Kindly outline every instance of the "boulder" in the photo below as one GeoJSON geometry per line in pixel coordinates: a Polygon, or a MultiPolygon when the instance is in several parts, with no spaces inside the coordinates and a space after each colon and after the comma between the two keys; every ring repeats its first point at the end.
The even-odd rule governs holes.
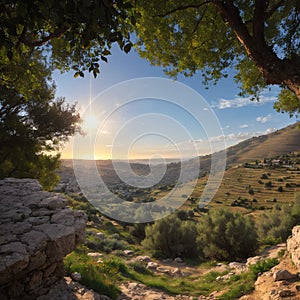
{"type": "Polygon", "coordinates": [[[296,226],[292,229],[292,233],[291,237],[288,238],[287,243],[287,249],[290,254],[292,260],[298,270],[300,269],[300,226],[296,226]]]}
{"type": "Polygon", "coordinates": [[[147,268],[150,269],[156,269],[158,266],[158,264],[154,262],[148,262],[147,264],[147,268]]]}
{"type": "Polygon", "coordinates": [[[293,274],[291,273],[287,270],[280,270],[276,271],[273,275],[274,280],[276,281],[289,280],[294,279],[298,277],[298,274],[293,274]]]}

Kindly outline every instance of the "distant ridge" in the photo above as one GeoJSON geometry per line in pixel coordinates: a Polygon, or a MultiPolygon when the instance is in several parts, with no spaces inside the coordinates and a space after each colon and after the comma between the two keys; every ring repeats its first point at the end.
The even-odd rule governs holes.
{"type": "MultiPolygon", "coordinates": [[[[227,159],[227,167],[230,167],[234,165],[247,162],[252,160],[268,158],[275,157],[275,156],[287,154],[291,152],[300,151],[300,122],[295,123],[279,130],[277,130],[269,134],[251,138],[237,144],[226,149],[227,159]]],[[[200,157],[200,163],[203,170],[207,170],[210,166],[211,155],[206,155],[208,156],[200,157]]]]}
{"type": "Polygon", "coordinates": [[[251,138],[227,149],[227,160],[230,164],[234,162],[242,163],[250,160],[257,159],[269,158],[274,156],[287,154],[296,151],[300,151],[300,121],[294,124],[273,132],[269,134],[251,138]]]}

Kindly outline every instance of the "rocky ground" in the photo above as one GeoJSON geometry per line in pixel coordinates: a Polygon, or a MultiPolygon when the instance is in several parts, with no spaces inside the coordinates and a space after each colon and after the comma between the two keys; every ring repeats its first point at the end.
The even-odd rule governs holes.
{"type": "Polygon", "coordinates": [[[255,289],[253,293],[242,297],[241,300],[277,300],[275,299],[300,300],[300,278],[298,275],[297,269],[291,260],[288,253],[280,262],[280,263],[269,271],[264,273],[260,276],[258,278],[255,284],[255,289]]]}

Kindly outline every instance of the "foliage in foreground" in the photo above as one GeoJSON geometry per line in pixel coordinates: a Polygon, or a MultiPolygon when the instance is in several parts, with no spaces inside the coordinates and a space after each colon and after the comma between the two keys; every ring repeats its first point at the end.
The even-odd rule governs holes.
{"type": "Polygon", "coordinates": [[[237,299],[243,295],[253,290],[254,283],[257,277],[259,272],[265,272],[269,270],[278,263],[278,259],[269,259],[261,261],[250,267],[249,271],[236,275],[231,276],[228,280],[218,281],[217,277],[227,274],[227,272],[220,273],[215,271],[211,271],[202,276],[172,277],[165,275],[160,275],[154,274],[150,271],[140,262],[136,262],[127,264],[119,258],[111,257],[104,259],[102,263],[98,263],[85,254],[87,249],[82,248],[65,257],[65,267],[68,275],[73,272],[80,272],[82,276],[82,283],[100,293],[115,299],[119,293],[117,286],[118,282],[132,280],[142,283],[150,287],[157,288],[166,292],[172,295],[185,294],[193,296],[205,295],[206,296],[215,291],[221,291],[230,286],[230,289],[218,298],[222,300],[230,300],[237,299]]]}
{"type": "Polygon", "coordinates": [[[199,223],[199,241],[203,246],[203,250],[205,257],[210,259],[225,260],[229,261],[239,259],[244,259],[254,254],[257,249],[257,236],[254,223],[252,219],[243,215],[240,213],[234,213],[226,209],[218,209],[210,211],[199,223]]]}
{"type": "Polygon", "coordinates": [[[123,272],[126,273],[127,269],[125,265],[116,259],[108,260],[104,261],[102,264],[98,263],[90,257],[86,255],[85,251],[80,250],[76,250],[66,257],[64,261],[64,264],[67,275],[69,275],[74,272],[79,272],[82,277],[81,283],[93,289],[100,294],[106,295],[113,299],[116,299],[119,293],[119,289],[115,283],[123,272]]]}
{"type": "Polygon", "coordinates": [[[232,213],[231,211],[223,209],[217,209],[210,212],[205,216],[202,217],[198,224],[193,221],[181,221],[176,215],[172,215],[166,218],[157,221],[152,225],[146,226],[146,237],[142,244],[146,249],[155,251],[171,257],[182,256],[180,257],[195,258],[204,257],[209,259],[226,260],[231,260],[247,258],[253,254],[257,248],[257,236],[254,223],[250,218],[246,217],[239,213],[232,213]]]}
{"type": "Polygon", "coordinates": [[[259,98],[260,93],[269,85],[276,84],[282,89],[275,107],[276,111],[285,111],[296,115],[300,110],[300,82],[299,71],[300,61],[299,14],[300,10],[299,1],[245,1],[208,1],[200,0],[195,2],[185,1],[151,1],[141,0],[136,3],[140,13],[135,30],[140,54],[154,65],[161,65],[169,75],[176,76],[181,73],[188,77],[201,72],[205,84],[209,81],[216,83],[222,78],[227,78],[230,68],[235,68],[237,73],[234,78],[240,85],[242,96],[250,95],[252,99],[259,98]]]}
{"type": "Polygon", "coordinates": [[[257,225],[258,234],[261,241],[266,244],[274,244],[285,241],[291,233],[292,228],[296,225],[300,223],[300,194],[296,194],[294,204],[287,206],[276,206],[271,210],[263,213],[261,216],[257,225]]]}
{"type": "Polygon", "coordinates": [[[144,249],[153,250],[163,255],[168,256],[174,258],[178,256],[194,258],[198,257],[201,251],[197,242],[197,238],[198,234],[196,226],[194,222],[190,221],[181,221],[178,217],[174,214],[157,221],[152,225],[147,225],[145,232],[145,238],[141,244],[146,248],[144,249]]]}

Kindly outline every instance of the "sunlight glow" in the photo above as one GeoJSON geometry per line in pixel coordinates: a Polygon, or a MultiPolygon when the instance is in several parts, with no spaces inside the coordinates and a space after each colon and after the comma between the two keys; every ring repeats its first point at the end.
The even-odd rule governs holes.
{"type": "Polygon", "coordinates": [[[85,116],[82,124],[82,128],[86,134],[88,134],[93,133],[97,131],[99,126],[99,121],[96,116],[92,115],[93,114],[89,114],[85,116]]]}

